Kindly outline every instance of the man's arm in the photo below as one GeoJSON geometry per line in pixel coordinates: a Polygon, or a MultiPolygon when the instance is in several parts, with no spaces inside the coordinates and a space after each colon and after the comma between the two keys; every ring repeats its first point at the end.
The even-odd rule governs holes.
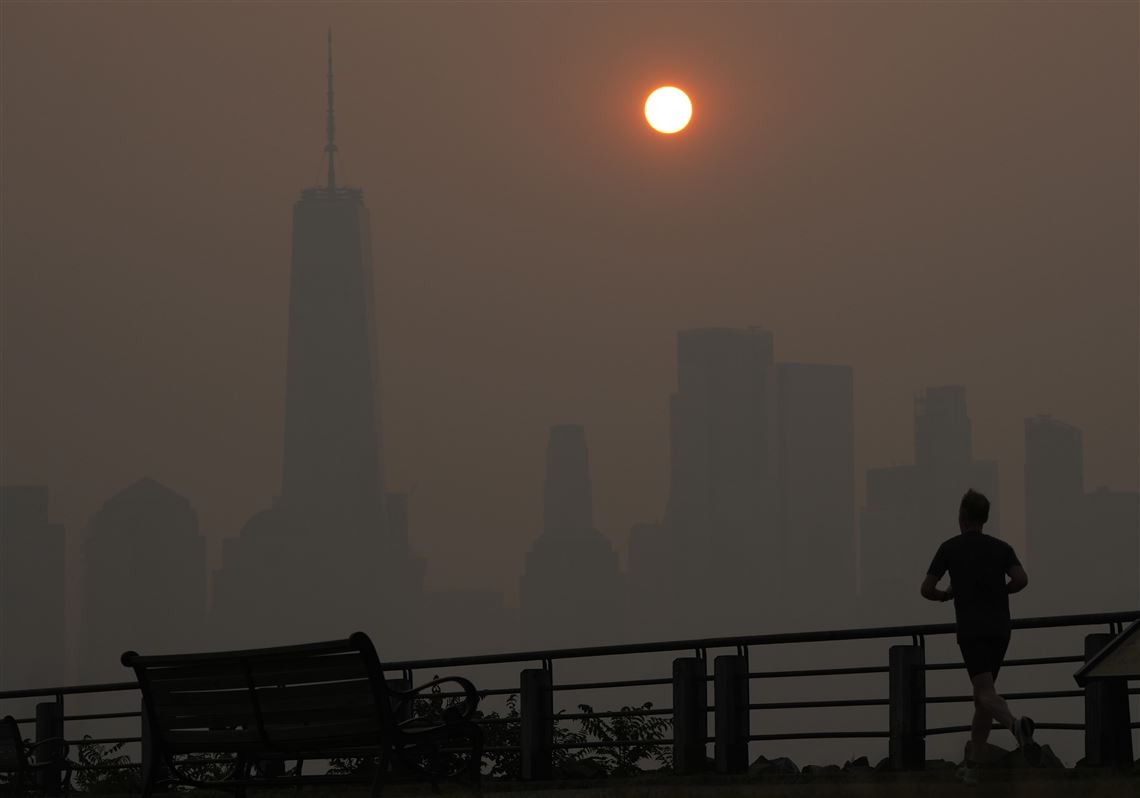
{"type": "Polygon", "coordinates": [[[942,602],[947,601],[953,598],[953,591],[952,587],[948,590],[941,590],[936,587],[940,577],[928,573],[923,582],[921,588],[921,595],[928,600],[942,602]]]}
{"type": "Polygon", "coordinates": [[[1012,594],[1016,593],[1024,589],[1028,583],[1028,577],[1024,569],[1019,562],[1011,565],[1007,571],[1010,581],[1006,583],[1007,594],[1012,594]]]}

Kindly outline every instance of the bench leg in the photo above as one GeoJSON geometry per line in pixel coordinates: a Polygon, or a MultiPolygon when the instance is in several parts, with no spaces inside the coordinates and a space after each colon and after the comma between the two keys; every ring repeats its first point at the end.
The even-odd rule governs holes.
{"type": "Polygon", "coordinates": [[[378,798],[382,795],[384,783],[390,764],[390,756],[387,748],[383,748],[377,761],[371,789],[371,798],[378,798]]]}

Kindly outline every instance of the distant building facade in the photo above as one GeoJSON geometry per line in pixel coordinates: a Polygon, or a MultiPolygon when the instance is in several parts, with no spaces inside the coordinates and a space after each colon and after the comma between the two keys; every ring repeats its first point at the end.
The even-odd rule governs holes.
{"type": "Polygon", "coordinates": [[[1031,576],[1032,586],[1025,599],[1037,613],[1067,613],[1072,597],[1070,587],[1057,582],[1070,572],[1070,565],[1082,559],[1082,551],[1089,546],[1088,538],[1082,532],[1089,529],[1081,516],[1084,504],[1083,437],[1080,429],[1046,415],[1024,419],[1024,498],[1026,554],[1026,567],[1031,576]]]}
{"type": "Polygon", "coordinates": [[[547,448],[543,511],[543,529],[528,553],[520,583],[520,613],[522,645],[526,648],[566,647],[623,642],[624,589],[619,559],[611,544],[594,526],[588,453],[584,428],[577,425],[559,425],[550,430],[547,448]]]}
{"type": "Polygon", "coordinates": [[[128,649],[150,654],[201,651],[206,620],[206,557],[204,537],[199,532],[197,513],[187,499],[152,479],[144,477],[106,501],[87,523],[83,536],[82,617],[80,630],[79,673],[82,680],[92,682],[123,680],[125,674],[118,658],[128,649]]]}
{"type": "Polygon", "coordinates": [[[399,531],[399,506],[392,517],[385,505],[370,225],[361,190],[336,185],[333,125],[330,33],[327,186],[303,190],[293,209],[291,277],[285,395],[284,458],[280,495],[271,508],[253,517],[236,539],[224,543],[222,568],[215,576],[216,595],[212,612],[216,641],[243,646],[286,643],[343,636],[360,628],[385,640],[385,650],[401,658],[415,652],[423,627],[406,608],[422,606],[424,564],[409,553],[406,532],[399,531]]]}
{"type": "Polygon", "coordinates": [[[786,612],[776,623],[789,628],[835,628],[853,620],[851,611],[856,593],[853,370],[848,366],[793,363],[780,363],[777,367],[778,405],[778,469],[785,606],[786,612]]]}
{"type": "Polygon", "coordinates": [[[48,487],[39,485],[0,485],[0,690],[55,686],[64,683],[65,629],[64,601],[65,591],[65,539],[63,526],[49,522],[48,487]]]}
{"type": "Polygon", "coordinates": [[[865,623],[907,623],[931,618],[928,611],[915,599],[919,582],[940,542],[958,533],[957,514],[961,496],[969,487],[984,493],[992,503],[986,534],[1001,536],[997,462],[973,459],[972,426],[967,410],[965,387],[959,386],[930,387],[914,401],[915,465],[868,470],[865,503],[860,516],[861,614],[865,623]]]}
{"type": "Polygon", "coordinates": [[[680,634],[740,634],[763,627],[778,615],[777,605],[782,596],[780,526],[775,429],[776,400],[772,333],[761,329],[708,328],[683,331],[678,335],[678,385],[670,403],[670,486],[665,520],[673,556],[674,603],[661,609],[674,619],[673,628],[680,634]]]}
{"type": "MultiPolygon", "coordinates": [[[[1085,494],[1080,529],[1085,530],[1086,562],[1091,559],[1080,578],[1082,586],[1088,585],[1088,593],[1096,612],[1134,610],[1140,606],[1140,493],[1129,491],[1114,491],[1102,487],[1085,494]]],[[[1070,612],[1081,610],[1074,608],[1070,612]]]]}

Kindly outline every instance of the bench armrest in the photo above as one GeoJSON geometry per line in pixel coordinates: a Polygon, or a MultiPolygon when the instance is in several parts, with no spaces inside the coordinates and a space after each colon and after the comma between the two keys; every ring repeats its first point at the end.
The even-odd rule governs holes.
{"type": "Polygon", "coordinates": [[[452,676],[436,679],[408,690],[398,690],[389,688],[389,692],[398,699],[398,704],[402,704],[419,697],[421,692],[445,683],[456,683],[462,688],[465,695],[463,703],[459,706],[446,707],[443,713],[445,721],[469,720],[474,715],[480,699],[480,695],[472,682],[464,677],[452,676]]]}
{"type": "Polygon", "coordinates": [[[63,747],[59,755],[61,759],[66,759],[71,745],[62,737],[52,737],[30,743],[25,743],[25,748],[26,752],[30,753],[40,746],[52,744],[59,744],[63,747]]]}

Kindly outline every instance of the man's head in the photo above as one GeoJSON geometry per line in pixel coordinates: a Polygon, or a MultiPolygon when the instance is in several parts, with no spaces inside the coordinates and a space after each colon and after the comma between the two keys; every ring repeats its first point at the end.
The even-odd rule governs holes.
{"type": "Polygon", "coordinates": [[[990,502],[984,495],[970,488],[963,496],[960,504],[959,515],[959,526],[961,531],[980,531],[989,518],[990,502]]]}

